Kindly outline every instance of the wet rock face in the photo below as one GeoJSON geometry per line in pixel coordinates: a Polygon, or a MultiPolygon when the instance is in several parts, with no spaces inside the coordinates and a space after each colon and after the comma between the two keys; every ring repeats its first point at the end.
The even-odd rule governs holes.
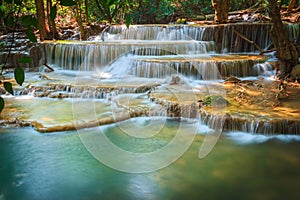
{"type": "Polygon", "coordinates": [[[12,118],[14,119],[2,120],[1,118],[0,122],[0,126],[3,127],[26,127],[31,126],[31,123],[26,121],[20,120],[16,118],[12,118]]]}
{"type": "Polygon", "coordinates": [[[163,112],[159,115],[163,115],[168,117],[172,117],[179,118],[177,117],[190,118],[196,118],[200,115],[198,114],[199,110],[199,107],[196,102],[189,104],[183,104],[166,100],[162,98],[158,98],[154,96],[156,95],[150,95],[150,101],[155,103],[159,105],[161,105],[161,110],[163,110],[166,112],[163,112]]]}
{"type": "Polygon", "coordinates": [[[33,43],[28,40],[24,33],[9,33],[9,34],[2,36],[1,36],[0,40],[2,45],[0,45],[0,64],[2,64],[5,68],[26,67],[39,67],[44,61],[43,57],[43,52],[39,45],[33,43]],[[19,59],[23,57],[30,57],[32,61],[31,63],[21,63],[20,64],[19,59]]]}
{"type": "Polygon", "coordinates": [[[178,75],[173,75],[171,79],[170,85],[171,84],[180,84],[181,80],[180,76],[178,75]]]}
{"type": "Polygon", "coordinates": [[[170,80],[169,83],[171,85],[180,85],[185,84],[188,82],[184,79],[187,79],[183,76],[178,74],[173,74],[175,75],[172,75],[170,80]]]}

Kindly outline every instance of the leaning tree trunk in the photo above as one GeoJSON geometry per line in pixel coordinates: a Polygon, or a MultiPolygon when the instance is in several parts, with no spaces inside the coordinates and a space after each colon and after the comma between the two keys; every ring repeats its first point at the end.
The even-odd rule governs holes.
{"type": "Polygon", "coordinates": [[[295,47],[291,41],[290,41],[285,28],[281,20],[280,11],[280,9],[277,3],[277,0],[267,0],[269,1],[270,9],[270,14],[273,26],[272,27],[271,31],[271,35],[276,51],[276,56],[278,60],[278,71],[277,76],[281,79],[289,77],[292,70],[297,64],[298,62],[298,53],[295,47]]]}
{"type": "Polygon", "coordinates": [[[292,11],[292,9],[294,9],[299,2],[299,0],[291,0],[288,6],[288,11],[292,11]]]}
{"type": "Polygon", "coordinates": [[[214,21],[218,23],[226,23],[228,20],[229,1],[230,0],[212,0],[212,5],[215,11],[215,14],[214,21]]]}

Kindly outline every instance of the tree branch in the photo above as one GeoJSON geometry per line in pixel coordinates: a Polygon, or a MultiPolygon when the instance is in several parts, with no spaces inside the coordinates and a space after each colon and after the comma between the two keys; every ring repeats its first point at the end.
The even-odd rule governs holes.
{"type": "Polygon", "coordinates": [[[255,42],[250,40],[246,37],[240,33],[236,30],[235,29],[234,27],[232,28],[235,33],[240,37],[249,43],[253,45],[260,51],[260,55],[262,55],[264,52],[264,50],[259,47],[255,42]]]}
{"type": "Polygon", "coordinates": [[[47,64],[45,62],[44,65],[45,66],[52,72],[55,70],[47,64]]]}

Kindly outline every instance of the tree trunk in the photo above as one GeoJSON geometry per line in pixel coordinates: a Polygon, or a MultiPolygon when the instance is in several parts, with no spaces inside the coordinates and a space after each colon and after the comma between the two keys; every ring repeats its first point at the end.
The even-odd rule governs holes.
{"type": "Polygon", "coordinates": [[[299,2],[299,0],[291,0],[288,6],[288,11],[292,11],[292,9],[294,9],[299,2]]]}
{"type": "Polygon", "coordinates": [[[57,28],[56,30],[56,25],[54,20],[52,21],[51,22],[50,15],[50,9],[52,6],[52,0],[47,0],[47,16],[48,24],[50,31],[51,35],[51,39],[58,39],[59,36],[58,35],[57,28]]]}
{"type": "Polygon", "coordinates": [[[212,0],[212,5],[215,11],[215,15],[214,20],[216,23],[227,23],[228,19],[229,2],[229,0],[212,0]]]}
{"type": "MultiPolygon", "coordinates": [[[[8,33],[7,32],[7,31],[4,21],[4,16],[3,16],[1,17],[0,18],[1,23],[0,21],[1,25],[0,26],[4,27],[3,28],[4,34],[8,33]]],[[[3,0],[0,0],[0,6],[4,5],[3,4],[3,0]]],[[[4,14],[4,13],[3,12],[3,14],[4,14]]]]}
{"type": "Polygon", "coordinates": [[[39,28],[40,40],[42,40],[42,41],[47,38],[47,35],[49,31],[47,29],[45,14],[44,9],[44,1],[42,0],[35,0],[36,8],[36,16],[37,14],[39,28]]]}
{"type": "Polygon", "coordinates": [[[297,65],[298,61],[298,53],[295,47],[291,41],[290,41],[285,28],[281,20],[280,11],[279,7],[277,3],[277,0],[267,0],[269,1],[270,9],[270,14],[271,20],[273,25],[271,31],[271,35],[276,51],[276,56],[278,60],[278,71],[277,76],[281,79],[289,77],[290,74],[293,68],[297,65]]]}
{"type": "Polygon", "coordinates": [[[80,40],[85,40],[86,38],[85,39],[85,34],[82,20],[81,15],[81,1],[79,0],[78,1],[75,8],[76,16],[76,20],[79,27],[80,33],[80,40]]]}
{"type": "Polygon", "coordinates": [[[88,6],[89,6],[88,0],[85,0],[84,2],[85,6],[85,10],[86,22],[88,24],[90,24],[89,19],[89,10],[88,6]]]}

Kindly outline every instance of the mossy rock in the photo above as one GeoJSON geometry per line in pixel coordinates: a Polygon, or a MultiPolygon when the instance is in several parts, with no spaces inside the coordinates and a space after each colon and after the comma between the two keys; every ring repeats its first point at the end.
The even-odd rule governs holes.
{"type": "Polygon", "coordinates": [[[224,97],[215,95],[211,95],[213,96],[206,96],[203,100],[203,105],[206,106],[227,106],[229,103],[224,97]]]}
{"type": "Polygon", "coordinates": [[[231,76],[225,79],[225,83],[239,83],[242,81],[236,77],[232,76],[231,76]]]}

